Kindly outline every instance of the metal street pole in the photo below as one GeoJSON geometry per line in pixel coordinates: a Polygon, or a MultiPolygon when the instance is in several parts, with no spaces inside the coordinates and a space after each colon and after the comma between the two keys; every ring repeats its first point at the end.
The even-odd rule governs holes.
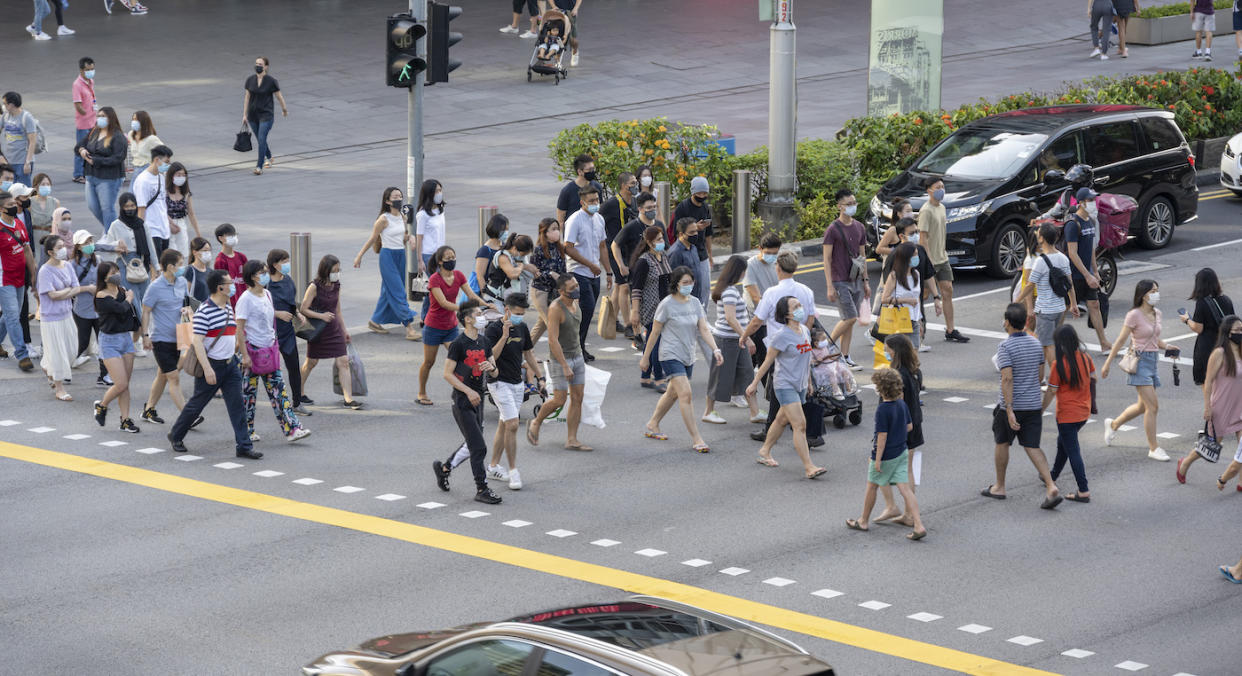
{"type": "MultiPolygon", "coordinates": [[[[418,192],[423,181],[423,92],[425,81],[425,70],[420,70],[415,77],[408,96],[408,126],[407,179],[405,195],[405,203],[409,206],[406,213],[407,233],[414,234],[415,214],[417,207],[418,192]]],[[[417,275],[421,258],[421,251],[407,249],[405,284],[406,298],[410,299],[412,279],[417,275]]],[[[419,24],[425,26],[427,21],[427,0],[409,0],[409,11],[419,24]]],[[[427,57],[427,37],[416,41],[417,56],[425,62],[427,57]]]]}
{"type": "Polygon", "coordinates": [[[768,199],[759,204],[759,213],[770,229],[784,230],[795,223],[794,200],[796,187],[795,158],[797,104],[796,79],[796,29],[792,17],[792,0],[775,0],[775,17],[770,29],[770,58],[768,199]]]}

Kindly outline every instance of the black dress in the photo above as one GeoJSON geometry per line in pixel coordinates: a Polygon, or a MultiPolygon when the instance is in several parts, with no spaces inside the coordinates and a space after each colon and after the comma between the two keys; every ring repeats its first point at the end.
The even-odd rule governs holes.
{"type": "Polygon", "coordinates": [[[907,435],[907,449],[912,450],[924,444],[922,429],[923,419],[920,402],[921,371],[912,374],[906,367],[897,368],[903,382],[903,399],[909,411],[913,428],[907,435]]]}
{"type": "Polygon", "coordinates": [[[1224,295],[1197,299],[1190,319],[1204,326],[1194,342],[1192,372],[1194,384],[1202,386],[1206,379],[1206,369],[1210,355],[1216,344],[1221,318],[1234,314],[1234,308],[1230,299],[1224,295]]]}

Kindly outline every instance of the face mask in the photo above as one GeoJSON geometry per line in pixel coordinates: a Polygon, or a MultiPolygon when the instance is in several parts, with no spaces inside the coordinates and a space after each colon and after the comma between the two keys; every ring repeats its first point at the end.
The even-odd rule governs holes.
{"type": "Polygon", "coordinates": [[[686,296],[690,295],[694,289],[692,284],[687,285],[683,284],[679,286],[679,291],[681,295],[686,296]]]}
{"type": "Polygon", "coordinates": [[[917,245],[920,241],[920,236],[916,231],[916,233],[907,237],[907,241],[917,245]]]}
{"type": "Polygon", "coordinates": [[[586,210],[593,215],[597,214],[600,208],[598,204],[592,204],[586,206],[586,210]]]}
{"type": "Polygon", "coordinates": [[[213,260],[214,256],[210,253],[212,252],[204,251],[198,254],[200,260],[205,263],[210,264],[213,260]]]}
{"type": "Polygon", "coordinates": [[[4,209],[4,213],[8,216],[12,217],[16,217],[19,212],[18,207],[14,206],[12,207],[8,207],[4,209]]]}
{"type": "Polygon", "coordinates": [[[68,260],[69,256],[69,250],[64,247],[54,250],[54,256],[59,260],[68,260]]]}
{"type": "Polygon", "coordinates": [[[652,183],[652,176],[643,176],[640,180],[641,185],[645,188],[645,187],[649,187],[652,183]]]}
{"type": "Polygon", "coordinates": [[[936,190],[932,192],[932,199],[938,202],[942,201],[945,196],[945,190],[942,188],[936,190]]]}
{"type": "Polygon", "coordinates": [[[270,274],[265,272],[259,275],[258,281],[260,285],[266,287],[270,282],[270,274]]]}
{"type": "Polygon", "coordinates": [[[141,130],[141,123],[137,120],[131,120],[131,127],[132,131],[137,132],[141,130]]]}
{"type": "Polygon", "coordinates": [[[38,189],[38,194],[42,197],[48,197],[51,193],[51,186],[40,186],[38,189]]]}
{"type": "Polygon", "coordinates": [[[7,191],[10,189],[13,184],[13,180],[8,180],[0,182],[0,190],[7,191]]]}
{"type": "Polygon", "coordinates": [[[169,164],[162,164],[157,167],[158,174],[165,174],[168,170],[170,166],[169,164]]]}
{"type": "Polygon", "coordinates": [[[82,254],[88,256],[93,254],[95,249],[94,244],[87,244],[89,245],[82,246],[80,250],[82,254]]]}
{"type": "Polygon", "coordinates": [[[524,321],[524,315],[510,315],[510,323],[514,326],[521,326],[524,321]]]}
{"type": "Polygon", "coordinates": [[[333,283],[339,282],[340,278],[340,272],[333,272],[329,274],[329,281],[333,283]]]}
{"type": "Polygon", "coordinates": [[[403,204],[403,200],[394,200],[390,202],[390,208],[398,211],[402,208],[403,204]]]}
{"type": "Polygon", "coordinates": [[[137,214],[137,209],[123,209],[122,214],[128,218],[135,218],[137,214]]]}
{"type": "Polygon", "coordinates": [[[1090,217],[1094,219],[1098,216],[1098,205],[1093,201],[1086,203],[1084,208],[1087,213],[1090,217]]]}
{"type": "Polygon", "coordinates": [[[844,214],[852,217],[856,214],[857,210],[857,205],[849,205],[844,208],[844,214]]]}
{"type": "Polygon", "coordinates": [[[777,262],[778,254],[763,254],[763,261],[767,264],[771,265],[777,262]]]}
{"type": "Polygon", "coordinates": [[[480,315],[473,318],[473,323],[475,329],[480,330],[485,328],[487,324],[487,319],[480,315]]]}
{"type": "Polygon", "coordinates": [[[917,255],[913,255],[910,260],[910,267],[915,268],[919,266],[921,258],[917,255]]]}
{"type": "Polygon", "coordinates": [[[891,363],[893,359],[893,356],[891,352],[885,349],[884,354],[886,360],[891,363]]]}
{"type": "Polygon", "coordinates": [[[110,285],[119,287],[121,282],[121,278],[119,274],[113,274],[108,277],[106,281],[110,285]]]}
{"type": "Polygon", "coordinates": [[[230,247],[236,247],[238,242],[238,237],[235,235],[230,235],[225,237],[225,244],[230,247]]]}
{"type": "Polygon", "coordinates": [[[187,266],[183,264],[183,265],[178,266],[174,273],[178,277],[182,276],[186,273],[187,266]]]}
{"type": "Polygon", "coordinates": [[[505,242],[509,238],[510,232],[509,230],[505,230],[500,234],[498,238],[501,242],[505,242]]]}
{"type": "Polygon", "coordinates": [[[95,74],[95,69],[88,69],[90,70],[85,70],[83,74],[86,79],[90,80],[94,78],[95,74]]]}
{"type": "Polygon", "coordinates": [[[583,178],[588,181],[594,181],[597,179],[597,175],[595,171],[591,170],[583,173],[583,178]]]}
{"type": "Polygon", "coordinates": [[[826,349],[828,346],[828,341],[824,340],[826,341],[821,341],[816,344],[817,348],[822,349],[826,349]]]}
{"type": "Polygon", "coordinates": [[[655,244],[654,249],[657,252],[663,252],[666,247],[665,241],[660,241],[655,244]]]}
{"type": "Polygon", "coordinates": [[[452,259],[450,260],[446,260],[441,262],[441,266],[444,270],[451,271],[455,270],[456,264],[456,259],[452,259]]]}
{"type": "Polygon", "coordinates": [[[696,204],[701,205],[705,204],[707,199],[705,196],[700,198],[700,197],[692,195],[692,199],[696,204]]]}
{"type": "Polygon", "coordinates": [[[442,192],[437,192],[434,197],[434,202],[437,204],[442,204],[444,200],[442,192]]]}
{"type": "Polygon", "coordinates": [[[264,69],[264,66],[259,65],[255,65],[254,68],[256,74],[262,74],[264,69]]]}
{"type": "Polygon", "coordinates": [[[644,219],[648,221],[654,221],[657,215],[657,210],[647,210],[642,213],[644,219]]]}
{"type": "Polygon", "coordinates": [[[185,185],[187,181],[187,176],[176,176],[172,179],[175,186],[180,187],[185,185]]]}
{"type": "Polygon", "coordinates": [[[637,196],[639,192],[639,188],[637,184],[629,187],[628,191],[631,197],[637,196]]]}
{"type": "Polygon", "coordinates": [[[1148,303],[1154,306],[1158,303],[1160,299],[1160,295],[1158,291],[1152,291],[1148,296],[1148,303]]]}
{"type": "Polygon", "coordinates": [[[1229,339],[1233,344],[1238,345],[1242,345],[1242,333],[1229,333],[1229,339]]]}
{"type": "Polygon", "coordinates": [[[96,124],[98,128],[106,128],[108,125],[108,119],[105,117],[98,117],[96,124]]]}
{"type": "Polygon", "coordinates": [[[567,299],[576,300],[580,298],[580,289],[575,289],[567,293],[566,295],[567,299]]]}
{"type": "Polygon", "coordinates": [[[291,275],[291,264],[287,262],[281,264],[280,271],[282,275],[291,275]]]}
{"type": "Polygon", "coordinates": [[[799,323],[803,323],[806,318],[806,313],[804,308],[800,307],[793,311],[793,318],[799,323]]]}

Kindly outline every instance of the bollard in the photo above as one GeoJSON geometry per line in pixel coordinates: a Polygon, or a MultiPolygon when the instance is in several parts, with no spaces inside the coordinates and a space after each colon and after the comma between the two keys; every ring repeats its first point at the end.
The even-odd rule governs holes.
{"type": "Polygon", "coordinates": [[[672,214],[672,207],[671,200],[672,194],[671,183],[667,181],[655,181],[653,184],[653,191],[657,199],[657,207],[659,218],[670,228],[675,225],[670,222],[672,214]]]}
{"type": "Polygon", "coordinates": [[[484,242],[488,239],[485,231],[488,223],[492,217],[499,213],[498,206],[479,206],[479,246],[482,246],[484,242]]]}
{"type": "Polygon", "coordinates": [[[312,276],[311,241],[311,233],[307,232],[299,233],[290,233],[291,277],[297,289],[297,297],[301,298],[305,291],[312,276]]]}
{"type": "Polygon", "coordinates": [[[733,190],[732,211],[733,221],[732,244],[732,253],[748,252],[751,246],[750,240],[751,222],[751,170],[733,170],[733,190]]]}

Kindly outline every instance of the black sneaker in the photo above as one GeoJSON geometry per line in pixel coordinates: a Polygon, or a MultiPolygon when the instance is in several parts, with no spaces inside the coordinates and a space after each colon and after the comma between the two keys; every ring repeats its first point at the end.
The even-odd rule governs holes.
{"type": "Polygon", "coordinates": [[[102,406],[100,401],[97,399],[94,403],[94,417],[96,421],[101,427],[105,426],[108,409],[104,406],[102,406]]]}
{"type": "Polygon", "coordinates": [[[173,451],[179,453],[185,453],[189,451],[182,441],[175,439],[170,432],[166,437],[170,443],[173,451]]]}
{"type": "Polygon", "coordinates": [[[122,418],[119,428],[122,431],[130,433],[139,433],[140,429],[135,424],[131,418],[122,418]]]}
{"type": "Polygon", "coordinates": [[[502,503],[502,498],[495,493],[489,488],[482,488],[477,491],[474,500],[482,503],[494,505],[502,503]]]}
{"type": "Polygon", "coordinates": [[[98,387],[107,388],[111,386],[110,378],[105,375],[103,376],[99,376],[96,381],[96,384],[98,387]]]}
{"type": "Polygon", "coordinates": [[[807,441],[810,448],[816,448],[821,447],[826,443],[821,435],[816,437],[808,437],[807,441]]]}
{"type": "Polygon", "coordinates": [[[200,415],[195,420],[189,427],[189,429],[194,429],[206,420],[204,417],[200,415]]]}
{"type": "Polygon", "coordinates": [[[632,339],[635,337],[633,327],[631,326],[626,326],[624,330],[624,336],[628,339],[632,339]]]}
{"type": "Polygon", "coordinates": [[[761,430],[756,432],[751,432],[750,437],[752,440],[762,442],[766,440],[767,430],[761,430]]]}
{"type": "Polygon", "coordinates": [[[945,340],[949,342],[966,343],[970,342],[970,338],[961,334],[956,328],[951,332],[946,331],[945,336],[945,340]]]}
{"type": "Polygon", "coordinates": [[[145,408],[141,416],[143,420],[159,424],[165,424],[165,420],[160,417],[155,408],[145,408]]]}
{"type": "Polygon", "coordinates": [[[316,403],[304,394],[301,398],[301,403],[307,405],[313,405],[316,403]]]}
{"type": "Polygon", "coordinates": [[[451,470],[446,471],[446,468],[442,462],[437,460],[433,462],[433,468],[435,475],[437,485],[441,490],[446,492],[450,490],[449,483],[449,477],[451,470]]]}
{"type": "Polygon", "coordinates": [[[595,361],[595,357],[590,353],[583,348],[582,353],[585,362],[588,363],[595,361]]]}

